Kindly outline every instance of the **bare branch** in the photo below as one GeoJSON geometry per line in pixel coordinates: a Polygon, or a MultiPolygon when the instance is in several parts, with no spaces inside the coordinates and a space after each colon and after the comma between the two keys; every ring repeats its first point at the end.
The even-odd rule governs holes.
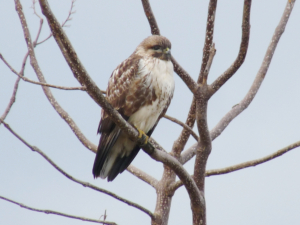
{"type": "Polygon", "coordinates": [[[158,181],[153,177],[141,170],[132,165],[130,165],[127,169],[128,173],[129,172],[138,178],[150,185],[156,189],[156,188],[158,181]]]}
{"type": "Polygon", "coordinates": [[[300,141],[299,141],[290,145],[271,154],[262,158],[250,161],[227,167],[220,169],[215,169],[206,171],[206,176],[209,177],[209,176],[225,174],[229,173],[243,169],[250,167],[254,167],[255,166],[266,162],[274,159],[300,146],[300,141]]]}
{"type": "Polygon", "coordinates": [[[210,85],[211,90],[210,91],[210,95],[212,95],[219,90],[219,88],[223,86],[226,82],[228,80],[233,76],[243,63],[245,59],[247,53],[250,34],[250,13],[252,0],[244,0],[244,10],[243,14],[242,31],[242,38],[240,46],[240,49],[237,57],[233,64],[215,81],[210,85]]]}
{"type": "MultiPolygon", "coordinates": [[[[41,86],[46,96],[53,107],[58,113],[61,117],[61,118],[65,120],[75,134],[82,143],[85,146],[90,150],[94,152],[96,152],[97,147],[86,138],[82,133],[73,120],[68,114],[58,103],[52,94],[49,88],[45,86],[41,86]]],[[[47,83],[44,77],[36,59],[33,45],[31,39],[24,13],[23,14],[22,6],[19,0],[15,0],[16,9],[20,19],[24,34],[24,35],[29,53],[30,59],[31,64],[38,78],[41,83],[47,83]]]]}
{"type": "MultiPolygon", "coordinates": [[[[21,78],[19,77],[18,77],[15,83],[12,95],[10,99],[9,103],[4,112],[0,118],[0,125],[2,124],[2,120],[3,122],[10,111],[16,99],[16,95],[18,88],[19,82],[21,78]]],[[[1,57],[1,53],[0,55],[1,57]]]]}
{"type": "Polygon", "coordinates": [[[207,80],[208,75],[213,61],[213,59],[216,53],[215,44],[213,43],[210,50],[209,55],[208,61],[207,62],[206,67],[203,73],[203,78],[202,78],[205,83],[207,80]]]}
{"type": "MultiPolygon", "coordinates": [[[[75,1],[77,0],[72,0],[70,9],[68,15],[66,19],[61,25],[61,27],[68,27],[71,25],[66,25],[66,23],[72,19],[71,16],[71,15],[75,13],[77,11],[73,11],[74,5],[75,7],[75,1]]],[[[43,40],[38,43],[36,42],[33,43],[36,45],[38,45],[43,43],[52,37],[53,35],[51,32],[48,37],[47,37],[43,40]]]]}
{"type": "MultiPolygon", "coordinates": [[[[171,59],[171,60],[174,66],[174,70],[179,76],[186,84],[188,86],[192,93],[196,93],[195,92],[197,88],[197,85],[193,79],[190,76],[178,63],[174,58],[173,55],[171,59]]],[[[150,5],[149,0],[142,0],[142,2],[145,14],[148,20],[151,30],[152,35],[160,35],[160,32],[154,15],[150,5]]]]}
{"type": "Polygon", "coordinates": [[[2,121],[5,127],[17,138],[24,144],[33,151],[38,153],[39,154],[47,161],[57,170],[66,177],[71,180],[77,183],[94,190],[108,195],[128,205],[138,209],[143,212],[147,214],[152,218],[155,216],[150,212],[150,211],[139,205],[117,195],[112,192],[106,190],[93,185],[87,182],[84,182],[71,176],[63,170],[56,164],[42,151],[37,147],[33,146],[28,143],[14,131],[13,130],[8,124],[3,121],[2,121]]]}
{"type": "MultiPolygon", "coordinates": [[[[198,84],[206,84],[206,80],[204,78],[204,74],[206,67],[208,70],[207,64],[212,47],[213,41],[214,27],[215,13],[216,15],[217,0],[210,0],[208,8],[207,24],[206,31],[206,35],[205,42],[203,50],[202,63],[200,72],[198,80],[198,84]]],[[[186,129],[183,129],[180,135],[176,141],[174,143],[172,150],[173,153],[178,159],[188,140],[191,133],[186,129]]],[[[193,128],[195,122],[196,116],[196,102],[194,97],[186,120],[186,124],[190,127],[193,128]]],[[[211,62],[212,64],[212,59],[211,62]]]]}
{"type": "Polygon", "coordinates": [[[199,192],[197,188],[193,179],[189,175],[182,165],[173,157],[168,154],[157,150],[154,146],[154,142],[152,138],[147,144],[143,145],[142,142],[144,138],[138,139],[138,131],[125,121],[122,117],[108,102],[94,82],[89,76],[80,61],[75,51],[63,30],[58,24],[57,20],[52,12],[48,3],[46,0],[39,0],[41,8],[43,13],[46,17],[55,39],[63,54],[76,79],[83,85],[87,86],[87,92],[94,100],[98,104],[102,107],[118,127],[128,135],[133,141],[137,141],[141,146],[144,151],[151,157],[156,160],[161,162],[170,167],[183,182],[190,196],[192,206],[201,208],[201,205],[204,205],[203,193],[199,192]]]}
{"type": "MultiPolygon", "coordinates": [[[[283,33],[291,13],[294,6],[295,1],[290,1],[292,2],[288,2],[284,11],[281,19],[274,33],[268,48],[261,66],[251,87],[246,95],[242,101],[238,104],[233,107],[221,120],[210,132],[211,139],[213,140],[219,136],[225,129],[234,118],[235,118],[248,107],[256,95],[265,77],[272,59],[274,53],[281,36],[283,33]]],[[[194,144],[181,155],[180,161],[183,165],[192,158],[195,154],[197,144],[194,144]]]]}
{"type": "MultiPolygon", "coordinates": [[[[265,157],[250,161],[249,161],[231,166],[219,169],[207,170],[205,174],[206,177],[225,174],[233,172],[250,167],[253,167],[269,161],[274,159],[300,146],[300,141],[298,141],[269,155],[265,156],[265,157]]],[[[182,181],[179,180],[170,185],[170,189],[173,191],[177,190],[177,189],[183,185],[182,181]]]]}
{"type": "Polygon", "coordinates": [[[193,80],[191,76],[183,69],[175,59],[172,55],[171,60],[172,61],[174,68],[174,70],[178,75],[185,83],[192,93],[195,94],[198,87],[197,83],[193,80]]]}
{"type": "MultiPolygon", "coordinates": [[[[67,87],[45,83],[34,81],[21,75],[11,67],[11,66],[5,59],[2,55],[3,54],[0,54],[0,58],[10,69],[10,70],[20,78],[26,82],[28,82],[34,84],[50,87],[63,90],[80,90],[84,91],[87,89],[84,87],[67,87]]],[[[107,92],[105,91],[100,91],[105,94],[107,92]]]]}
{"type": "Polygon", "coordinates": [[[189,126],[178,120],[177,119],[167,115],[164,115],[164,119],[165,118],[175,123],[176,123],[186,129],[189,130],[189,131],[195,139],[197,142],[199,139],[199,137],[197,135],[189,126]]]}
{"type": "Polygon", "coordinates": [[[207,81],[204,76],[205,70],[207,66],[207,63],[209,59],[210,54],[213,44],[214,24],[215,19],[216,15],[217,0],[210,0],[208,8],[207,24],[206,29],[206,33],[205,42],[203,50],[202,62],[198,80],[198,84],[206,84],[207,81]]]}
{"type": "Polygon", "coordinates": [[[276,28],[263,60],[263,61],[254,81],[248,92],[241,102],[234,106],[221,120],[212,130],[211,133],[212,140],[219,136],[232,120],[236,117],[248,107],[256,95],[266,75],[268,70],[276,48],[281,36],[283,33],[294,5],[294,2],[288,2],[278,25],[276,28]]]}
{"type": "Polygon", "coordinates": [[[100,223],[110,225],[116,225],[116,223],[107,221],[97,220],[92,219],[83,217],[76,216],[59,212],[58,211],[48,210],[44,210],[31,207],[18,202],[12,200],[2,196],[0,196],[0,199],[2,199],[6,201],[10,202],[19,206],[26,209],[33,211],[49,214],[52,214],[69,218],[76,219],[83,221],[98,223],[100,223]]]}
{"type": "Polygon", "coordinates": [[[160,35],[160,31],[159,29],[155,18],[150,5],[149,0],[142,0],[143,7],[150,26],[152,35],[160,35]]]}

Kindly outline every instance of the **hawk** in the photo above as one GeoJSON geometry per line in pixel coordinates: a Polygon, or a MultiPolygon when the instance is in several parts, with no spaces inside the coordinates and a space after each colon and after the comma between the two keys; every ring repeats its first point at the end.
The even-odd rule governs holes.
{"type": "MultiPolygon", "coordinates": [[[[122,116],[128,122],[137,128],[141,137],[143,133],[147,135],[146,142],[151,135],[161,117],[165,114],[173,96],[174,90],[173,65],[171,61],[171,44],[169,40],[163,36],[153,35],[142,41],[130,57],[122,62],[113,72],[108,82],[107,95],[107,100],[122,116]]],[[[101,135],[99,144],[93,167],[93,174],[95,178],[100,177],[109,181],[114,180],[116,176],[127,168],[139,152],[140,146],[129,138],[109,117],[102,108],[101,119],[98,130],[101,135]]]]}

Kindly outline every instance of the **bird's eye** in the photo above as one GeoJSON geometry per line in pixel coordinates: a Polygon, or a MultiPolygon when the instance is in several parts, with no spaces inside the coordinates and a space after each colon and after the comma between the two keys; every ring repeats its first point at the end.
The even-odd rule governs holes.
{"type": "Polygon", "coordinates": [[[152,49],[157,50],[161,49],[160,48],[160,46],[158,45],[156,45],[152,47],[152,49]]]}

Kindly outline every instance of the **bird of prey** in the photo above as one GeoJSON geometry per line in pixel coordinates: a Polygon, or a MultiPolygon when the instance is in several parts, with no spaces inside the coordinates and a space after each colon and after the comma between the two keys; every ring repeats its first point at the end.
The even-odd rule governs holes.
{"type": "MultiPolygon", "coordinates": [[[[140,136],[146,133],[146,141],[151,135],[159,120],[166,112],[174,93],[173,65],[171,61],[171,44],[169,40],[162,36],[154,35],[147,38],[141,42],[131,56],[118,65],[109,79],[106,99],[122,116],[125,120],[138,129],[140,136]]],[[[102,108],[101,119],[98,130],[101,135],[93,168],[93,174],[95,178],[100,177],[109,181],[114,180],[116,176],[127,168],[140,150],[140,146],[129,138],[109,117],[102,108]]]]}

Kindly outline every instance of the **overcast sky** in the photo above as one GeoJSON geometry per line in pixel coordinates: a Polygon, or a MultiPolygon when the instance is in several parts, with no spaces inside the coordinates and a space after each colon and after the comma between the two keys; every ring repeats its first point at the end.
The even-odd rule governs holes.
{"type": "MultiPolygon", "coordinates": [[[[254,101],[213,143],[213,149],[207,164],[208,169],[220,168],[265,156],[299,140],[300,136],[300,28],[300,8],[297,2],[278,46],[266,77],[254,101]]],[[[300,224],[300,150],[296,149],[281,157],[261,165],[225,175],[209,177],[206,181],[207,220],[209,225],[300,224]]],[[[98,219],[106,209],[108,216],[107,220],[127,225],[151,224],[149,217],[137,210],[105,195],[83,187],[65,178],[38,154],[33,152],[13,136],[1,124],[0,129],[0,195],[37,208],[55,210],[70,214],[98,219]]],[[[104,188],[154,211],[156,198],[155,190],[126,171],[110,183],[100,179],[94,180],[91,172],[95,155],[84,147],[48,102],[40,86],[20,81],[16,102],[6,120],[16,132],[31,144],[37,146],[68,173],[77,178],[104,188]]],[[[115,67],[132,53],[137,45],[151,33],[140,1],[77,0],[75,6],[76,13],[72,17],[66,32],[87,71],[101,89],[106,89],[108,79],[115,67]]],[[[282,15],[287,0],[253,0],[251,12],[251,31],[249,48],[245,63],[231,80],[227,82],[209,102],[208,119],[210,130],[236,104],[243,98],[254,80],[274,31],[282,15]]],[[[194,79],[198,78],[205,34],[208,1],[184,1],[167,0],[150,2],[162,34],[172,41],[172,53],[177,60],[194,79]]],[[[217,51],[208,79],[210,83],[229,67],[237,56],[240,43],[243,0],[223,0],[218,3],[216,16],[214,41],[217,51]]],[[[88,139],[98,145],[99,137],[96,133],[100,117],[100,108],[86,93],[78,91],[51,90],[59,103],[71,116],[88,139]]],[[[2,1],[0,3],[0,52],[18,72],[27,49],[19,19],[13,1],[2,1]]],[[[38,61],[48,83],[65,86],[79,86],[55,42],[52,38],[35,49],[38,61]]],[[[50,224],[78,225],[89,223],[30,211],[0,199],[0,224],[29,225],[50,224]]],[[[168,224],[192,224],[190,201],[185,189],[181,187],[174,195],[168,224]]],[[[174,73],[176,85],[174,97],[167,114],[185,121],[192,98],[191,93],[178,76],[174,73]]],[[[162,119],[152,135],[168,152],[181,131],[178,125],[162,119]]],[[[16,76],[0,61],[0,117],[9,102],[16,76]]],[[[133,164],[160,180],[164,167],[141,151],[133,164]]],[[[23,0],[22,3],[32,38],[36,35],[40,21],[33,13],[30,0],[23,0]]],[[[50,6],[59,21],[64,21],[71,5],[71,0],[50,0],[50,6]]],[[[27,78],[38,80],[28,61],[25,72],[27,78]]],[[[49,29],[45,19],[40,41],[49,35],[49,29]]],[[[192,174],[193,160],[184,166],[192,174]]],[[[186,147],[195,143],[191,138],[186,147]]],[[[37,12],[41,14],[38,3],[37,12]]]]}

